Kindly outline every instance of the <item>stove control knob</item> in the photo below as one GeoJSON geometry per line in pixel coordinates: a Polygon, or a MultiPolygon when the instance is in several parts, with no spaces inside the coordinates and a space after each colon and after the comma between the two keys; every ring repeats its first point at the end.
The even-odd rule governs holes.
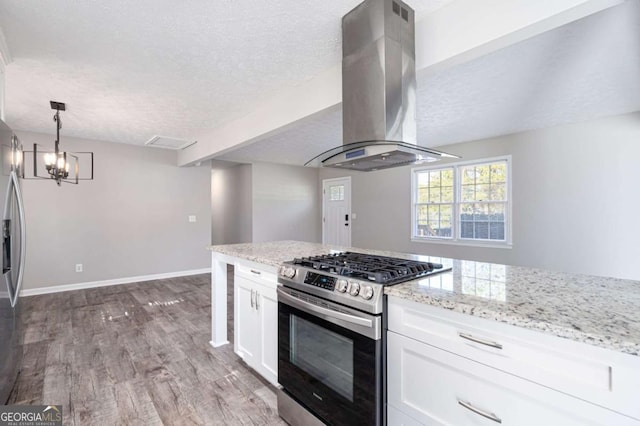
{"type": "Polygon", "coordinates": [[[284,267],[282,273],[283,276],[287,278],[293,278],[296,274],[296,269],[292,267],[284,267]]]}
{"type": "Polygon", "coordinates": [[[350,285],[349,291],[350,295],[355,296],[356,296],[359,294],[360,288],[360,284],[356,282],[351,282],[350,285]]]}
{"type": "Polygon", "coordinates": [[[339,279],[337,282],[336,286],[336,290],[339,292],[343,293],[346,292],[348,285],[348,284],[347,280],[343,279],[339,279]]]}
{"type": "Polygon", "coordinates": [[[374,293],[374,291],[372,287],[367,285],[364,285],[361,290],[360,295],[362,297],[366,300],[368,300],[372,298],[374,293]]]}

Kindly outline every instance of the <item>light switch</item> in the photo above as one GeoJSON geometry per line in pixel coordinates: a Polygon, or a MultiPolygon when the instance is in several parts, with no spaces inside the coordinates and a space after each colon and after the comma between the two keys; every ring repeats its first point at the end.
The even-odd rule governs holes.
{"type": "Polygon", "coordinates": [[[351,216],[352,220],[356,220],[357,216],[356,217],[356,213],[352,213],[351,216]]]}
{"type": "Polygon", "coordinates": [[[188,216],[189,223],[190,222],[196,222],[196,217],[195,215],[192,215],[188,216]]]}

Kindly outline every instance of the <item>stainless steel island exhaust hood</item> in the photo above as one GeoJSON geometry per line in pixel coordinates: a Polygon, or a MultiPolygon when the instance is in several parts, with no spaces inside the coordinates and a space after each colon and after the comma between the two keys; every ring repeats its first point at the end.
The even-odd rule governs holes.
{"type": "Polygon", "coordinates": [[[458,157],[416,145],[417,137],[416,108],[415,35],[414,10],[399,0],[365,0],[342,19],[343,51],[342,69],[343,145],[325,152],[311,160],[305,165],[332,167],[364,171],[369,171],[439,160],[443,157],[458,157]]]}

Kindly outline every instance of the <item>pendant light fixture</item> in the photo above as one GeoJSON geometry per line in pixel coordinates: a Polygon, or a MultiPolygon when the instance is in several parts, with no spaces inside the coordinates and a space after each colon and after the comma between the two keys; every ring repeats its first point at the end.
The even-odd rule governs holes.
{"type": "Polygon", "coordinates": [[[66,104],[61,102],[54,101],[50,101],[51,108],[56,111],[53,117],[53,119],[56,124],[56,136],[53,152],[41,149],[35,143],[33,151],[33,172],[34,178],[43,179],[54,179],[59,187],[62,182],[78,184],[80,180],[93,180],[93,152],[72,152],[60,150],[60,132],[62,125],[60,111],[66,111],[66,104]],[[79,160],[80,156],[87,157],[90,163],[89,171],[81,178],[79,174],[80,170],[79,160]],[[40,170],[38,162],[40,156],[40,170]],[[43,173],[46,169],[46,175],[43,173]]]}
{"type": "MultiPolygon", "coordinates": [[[[44,161],[46,169],[52,179],[55,179],[59,187],[63,179],[67,179],[69,175],[69,163],[67,160],[67,152],[60,152],[59,147],[60,130],[62,126],[60,118],[60,111],[66,111],[66,105],[60,102],[50,101],[51,108],[57,110],[53,118],[56,123],[56,132],[55,149],[54,153],[50,153],[44,154],[44,161]]],[[[76,162],[76,168],[79,166],[76,162]]]]}

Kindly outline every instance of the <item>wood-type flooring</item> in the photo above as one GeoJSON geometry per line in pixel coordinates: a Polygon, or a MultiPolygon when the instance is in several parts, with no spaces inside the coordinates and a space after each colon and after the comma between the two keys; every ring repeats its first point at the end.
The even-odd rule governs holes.
{"type": "MultiPolygon", "coordinates": [[[[286,425],[277,415],[275,389],[247,367],[233,351],[232,343],[215,349],[209,345],[211,325],[211,297],[210,274],[200,275],[27,297],[21,298],[24,332],[22,371],[10,397],[9,404],[63,404],[64,425],[189,425],[286,425]]],[[[232,298],[230,293],[229,319],[233,318],[232,298]]],[[[233,338],[232,320],[229,337],[233,338]]]]}

